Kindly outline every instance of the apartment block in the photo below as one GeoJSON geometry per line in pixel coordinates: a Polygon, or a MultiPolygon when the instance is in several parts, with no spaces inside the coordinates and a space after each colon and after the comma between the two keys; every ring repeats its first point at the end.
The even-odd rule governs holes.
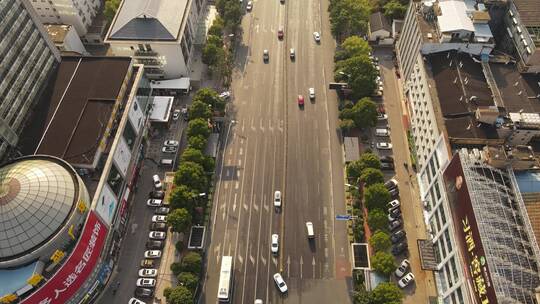
{"type": "Polygon", "coordinates": [[[91,25],[94,18],[97,14],[102,5],[102,0],[29,0],[32,4],[43,23],[58,24],[65,24],[74,26],[79,36],[83,36],[87,33],[88,29],[91,25]]]}

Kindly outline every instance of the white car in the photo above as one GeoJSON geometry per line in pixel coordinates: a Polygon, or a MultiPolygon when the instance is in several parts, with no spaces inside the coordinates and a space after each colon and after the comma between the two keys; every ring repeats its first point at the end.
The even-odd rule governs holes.
{"type": "Polygon", "coordinates": [[[163,240],[166,238],[166,234],[165,232],[157,231],[152,231],[149,233],[149,237],[150,239],[163,240]]]}
{"type": "Polygon", "coordinates": [[[173,113],[173,116],[172,117],[174,121],[178,120],[180,115],[180,111],[179,109],[175,109],[173,113]]]}
{"type": "Polygon", "coordinates": [[[310,99],[315,99],[315,92],[314,88],[309,88],[308,90],[308,94],[310,99]]]}
{"type": "Polygon", "coordinates": [[[384,142],[380,142],[376,144],[377,149],[382,150],[388,150],[392,149],[392,144],[390,143],[384,142]]]}
{"type": "Polygon", "coordinates": [[[163,201],[159,199],[148,199],[147,202],[147,206],[152,207],[161,207],[163,205],[163,201]]]}
{"type": "Polygon", "coordinates": [[[148,250],[144,252],[144,257],[147,258],[152,259],[156,259],[161,257],[162,253],[160,250],[148,250]]]}
{"type": "Polygon", "coordinates": [[[128,302],[128,304],[146,304],[146,303],[142,301],[135,298],[131,298],[128,302]]]}
{"type": "Polygon", "coordinates": [[[274,205],[276,208],[280,208],[282,205],[281,196],[281,192],[279,191],[275,191],[274,196],[274,205]]]}
{"type": "Polygon", "coordinates": [[[273,276],[273,278],[277,286],[282,293],[286,293],[288,289],[287,290],[287,286],[280,273],[275,273],[273,276]]]}
{"type": "Polygon", "coordinates": [[[164,146],[167,147],[177,147],[179,144],[179,142],[174,140],[167,140],[164,142],[164,146]]]}
{"type": "Polygon", "coordinates": [[[277,254],[279,250],[279,238],[278,234],[272,234],[271,239],[271,251],[273,254],[277,254]]]}
{"type": "Polygon", "coordinates": [[[321,40],[319,32],[314,32],[313,35],[314,39],[316,42],[320,42],[320,38],[321,40]]]}
{"type": "Polygon", "coordinates": [[[414,275],[410,272],[398,281],[398,285],[400,288],[404,288],[408,286],[410,283],[414,281],[414,275]]]}
{"type": "Polygon", "coordinates": [[[380,120],[386,120],[388,118],[387,114],[381,113],[380,112],[377,116],[377,119],[380,120]]]}
{"type": "Polygon", "coordinates": [[[254,304],[263,304],[263,300],[261,299],[256,299],[254,302],[254,304]]]}
{"type": "Polygon", "coordinates": [[[409,268],[410,267],[410,263],[408,259],[404,259],[395,271],[395,273],[396,277],[401,278],[406,272],[409,268]]]}
{"type": "Polygon", "coordinates": [[[138,273],[139,277],[147,278],[156,277],[158,272],[157,269],[151,268],[143,268],[145,269],[140,269],[138,273]]]}
{"type": "Polygon", "coordinates": [[[253,7],[252,1],[249,1],[247,4],[246,9],[247,11],[251,11],[252,9],[252,5],[253,7]]]}
{"type": "MultiPolygon", "coordinates": [[[[225,100],[229,99],[231,95],[230,91],[224,91],[226,92],[222,92],[219,96],[221,98],[225,100]]],[[[248,2],[248,7],[249,5],[251,2],[252,1],[248,2]]]]}
{"type": "Polygon", "coordinates": [[[165,223],[167,220],[167,216],[161,215],[156,215],[152,216],[152,222],[157,223],[165,223]]]}
{"type": "Polygon", "coordinates": [[[177,147],[167,146],[166,146],[162,148],[162,152],[165,153],[176,153],[177,147]]]}
{"type": "Polygon", "coordinates": [[[155,287],[156,281],[155,279],[147,278],[139,278],[136,282],[137,287],[155,287]]]}

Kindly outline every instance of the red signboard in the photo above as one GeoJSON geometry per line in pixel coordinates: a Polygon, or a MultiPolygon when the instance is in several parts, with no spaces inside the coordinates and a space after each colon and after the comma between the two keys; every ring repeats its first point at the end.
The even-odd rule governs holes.
{"type": "Polygon", "coordinates": [[[33,294],[21,302],[31,304],[57,304],[66,303],[78,290],[92,272],[99,257],[107,235],[107,229],[105,224],[100,221],[93,211],[90,211],[88,219],[83,231],[81,237],[74,250],[65,263],[61,267],[59,271],[33,294]]]}
{"type": "Polygon", "coordinates": [[[444,178],[447,195],[454,223],[456,239],[461,250],[461,255],[465,262],[464,271],[475,298],[474,303],[482,304],[497,303],[495,291],[488,267],[477,224],[472,205],[459,154],[455,154],[444,173],[444,178]]]}

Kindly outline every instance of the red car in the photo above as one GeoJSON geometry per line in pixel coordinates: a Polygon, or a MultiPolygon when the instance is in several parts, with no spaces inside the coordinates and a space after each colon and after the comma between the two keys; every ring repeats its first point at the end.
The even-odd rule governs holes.
{"type": "Polygon", "coordinates": [[[301,95],[299,95],[297,100],[299,107],[303,107],[304,105],[304,97],[301,95]]]}
{"type": "Polygon", "coordinates": [[[281,39],[279,40],[283,39],[284,35],[283,29],[279,29],[278,32],[278,39],[281,39]]]}

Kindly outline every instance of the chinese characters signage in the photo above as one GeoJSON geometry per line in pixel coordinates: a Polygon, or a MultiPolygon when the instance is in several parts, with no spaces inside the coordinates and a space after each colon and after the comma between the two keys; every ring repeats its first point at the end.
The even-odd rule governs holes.
{"type": "Polygon", "coordinates": [[[77,291],[91,273],[100,255],[107,233],[107,229],[104,223],[100,221],[94,212],[90,212],[89,217],[83,231],[82,235],[73,252],[66,262],[52,278],[29,297],[22,301],[22,303],[35,304],[55,304],[66,303],[77,291]]]}
{"type": "Polygon", "coordinates": [[[475,303],[482,304],[492,304],[497,303],[496,296],[482,245],[478,228],[471,202],[460,159],[459,154],[456,153],[444,173],[445,184],[454,223],[456,239],[461,251],[461,255],[465,263],[464,271],[475,296],[475,303]]]}

